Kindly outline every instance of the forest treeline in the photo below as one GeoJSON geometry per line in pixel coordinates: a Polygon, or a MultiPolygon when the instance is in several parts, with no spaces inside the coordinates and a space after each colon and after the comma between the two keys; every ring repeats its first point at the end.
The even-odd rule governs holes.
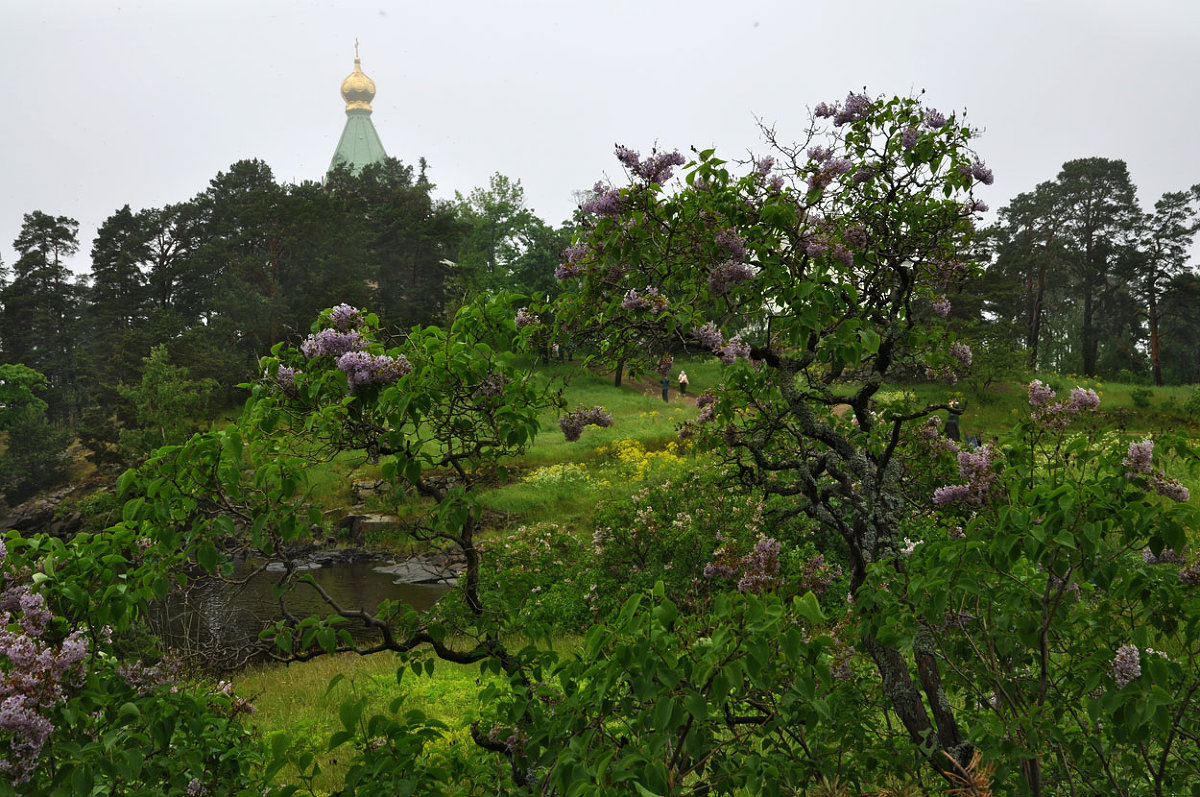
{"type": "Polygon", "coordinates": [[[76,220],[37,211],[27,214],[15,243],[16,261],[0,273],[0,343],[4,363],[26,365],[46,378],[32,385],[54,427],[73,430],[99,464],[124,462],[171,439],[164,426],[202,408],[198,398],[207,395],[218,408],[236,400],[235,386],[254,376],[258,358],[276,343],[305,334],[319,309],[341,302],[376,308],[394,335],[415,325],[439,324],[468,296],[501,285],[530,295],[557,291],[553,271],[572,234],[569,227],[552,228],[525,207],[521,183],[496,174],[487,186],[450,201],[436,199],[423,171],[390,159],[355,174],[345,168],[331,172],[323,183],[280,184],[262,160],[240,161],[215,177],[204,191],[182,203],[136,211],[123,206],[100,225],[90,251],[90,274],[73,275],[67,263],[80,247],[76,220]]]}
{"type": "MultiPolygon", "coordinates": [[[[103,222],[90,248],[90,274],[73,275],[66,263],[80,249],[77,221],[39,211],[29,212],[15,241],[16,261],[0,270],[0,355],[4,364],[25,366],[45,378],[32,380],[24,370],[0,379],[37,402],[8,403],[8,415],[20,404],[23,420],[2,422],[9,432],[6,472],[25,475],[22,488],[5,479],[8,499],[21,498],[47,480],[46,453],[77,437],[97,464],[123,465],[188,430],[188,420],[237,401],[235,386],[255,376],[258,358],[279,342],[299,338],[320,309],[342,302],[375,308],[389,334],[444,321],[471,296],[500,287],[540,298],[558,293],[555,271],[571,241],[572,223],[553,228],[525,207],[521,182],[496,174],[487,185],[452,201],[435,199],[423,160],[416,169],[390,158],[356,174],[342,167],[320,182],[280,184],[262,160],[239,161],[187,202],[136,211],[125,205],[103,222]]],[[[948,285],[945,303],[957,333],[974,341],[976,369],[1000,379],[1009,372],[1050,370],[1141,383],[1191,383],[1200,378],[1200,278],[1189,258],[1200,211],[1200,186],[1164,195],[1150,212],[1141,208],[1124,161],[1090,157],[1066,163],[1057,177],[1015,197],[977,237],[975,256],[989,266],[981,273],[948,285]]]]}

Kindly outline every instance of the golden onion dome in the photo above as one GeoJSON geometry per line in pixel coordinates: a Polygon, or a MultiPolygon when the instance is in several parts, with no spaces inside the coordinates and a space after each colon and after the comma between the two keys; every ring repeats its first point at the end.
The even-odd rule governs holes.
{"type": "Polygon", "coordinates": [[[376,92],[375,83],[361,71],[360,59],[356,55],[354,66],[354,71],[344,79],[341,85],[341,94],[346,104],[346,111],[361,110],[371,111],[371,101],[374,97],[376,92]]]}

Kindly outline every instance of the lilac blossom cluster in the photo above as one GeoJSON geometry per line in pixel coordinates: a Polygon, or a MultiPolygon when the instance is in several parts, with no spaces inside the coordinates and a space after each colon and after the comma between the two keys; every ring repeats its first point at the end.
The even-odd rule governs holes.
{"type": "Polygon", "coordinates": [[[519,329],[538,324],[540,319],[536,314],[529,312],[527,308],[522,308],[517,311],[514,320],[515,326],[519,329]]]}
{"type": "Polygon", "coordinates": [[[860,185],[873,179],[876,175],[877,171],[875,167],[869,165],[859,166],[852,178],[852,182],[856,185],[860,185]]]}
{"type": "Polygon", "coordinates": [[[922,426],[918,428],[916,433],[919,441],[934,454],[945,453],[957,454],[960,450],[959,445],[953,440],[943,435],[941,431],[941,427],[943,422],[941,417],[937,415],[931,415],[922,426]]]}
{"type": "Polygon", "coordinates": [[[352,351],[344,354],[337,360],[337,367],[346,374],[351,393],[373,384],[391,384],[413,370],[409,361],[402,355],[395,357],[387,355],[374,355],[364,351],[352,351]]]}
{"type": "Polygon", "coordinates": [[[494,397],[500,395],[505,387],[511,380],[503,374],[495,372],[490,372],[481,382],[472,393],[476,397],[494,397]]]}
{"type": "Polygon", "coordinates": [[[1171,549],[1165,548],[1156,556],[1148,546],[1142,550],[1142,557],[1144,562],[1149,565],[1172,564],[1179,565],[1184,563],[1184,558],[1171,549]]]}
{"type": "Polygon", "coordinates": [[[836,178],[847,173],[854,167],[850,159],[840,158],[832,158],[822,164],[821,168],[815,171],[809,176],[808,183],[809,190],[821,190],[836,178]]]}
{"type": "Polygon", "coordinates": [[[714,242],[728,252],[730,259],[740,261],[744,261],[746,258],[747,251],[744,239],[735,231],[726,229],[717,232],[714,238],[714,242]]]}
{"type": "Polygon", "coordinates": [[[813,112],[818,117],[832,117],[834,126],[841,126],[847,123],[864,120],[871,110],[871,100],[864,94],[857,94],[850,92],[842,105],[830,105],[826,103],[820,103],[813,112]]]}
{"type": "Polygon", "coordinates": [[[833,156],[833,149],[828,147],[819,146],[815,146],[808,149],[807,152],[809,159],[820,163],[826,162],[833,156]]]}
{"type": "Polygon", "coordinates": [[[739,337],[732,338],[727,341],[714,323],[708,322],[704,326],[693,329],[692,333],[698,342],[716,354],[723,364],[730,365],[738,359],[749,359],[751,351],[749,345],[741,341],[739,337]]]}
{"type": "Polygon", "coordinates": [[[656,371],[661,378],[668,378],[672,370],[674,361],[672,356],[668,354],[665,354],[660,357],[656,366],[656,371]]]}
{"type": "Polygon", "coordinates": [[[1094,411],[1099,407],[1100,399],[1095,390],[1076,387],[1071,392],[1069,401],[1056,401],[1056,392],[1039,380],[1033,380],[1028,387],[1028,400],[1033,410],[1031,414],[1032,419],[1051,429],[1061,429],[1066,427],[1072,417],[1084,411],[1094,411]]]}
{"type": "Polygon", "coordinates": [[[849,268],[853,263],[853,252],[841,243],[831,244],[829,240],[819,235],[809,238],[805,243],[805,253],[811,258],[818,258],[829,254],[849,268]]]}
{"type": "Polygon", "coordinates": [[[1126,644],[1119,647],[1112,661],[1110,671],[1119,689],[1124,687],[1141,676],[1140,657],[1139,649],[1133,645],[1126,644]]]}
{"type": "Polygon", "coordinates": [[[932,303],[932,308],[935,314],[944,319],[949,317],[952,307],[951,303],[945,295],[939,295],[932,303]]]}
{"type": "Polygon", "coordinates": [[[623,165],[639,178],[650,184],[664,185],[672,176],[674,167],[684,165],[686,161],[685,157],[677,150],[670,152],[661,152],[653,151],[649,157],[643,160],[638,152],[629,149],[623,146],[617,146],[614,152],[623,165]]]}
{"type": "Polygon", "coordinates": [[[277,387],[286,394],[291,395],[295,395],[295,377],[299,371],[293,367],[284,365],[280,365],[277,369],[274,377],[274,381],[277,387]]]}
{"type": "Polygon", "coordinates": [[[617,216],[623,208],[623,201],[620,190],[606,185],[599,181],[593,186],[591,198],[584,202],[580,207],[583,212],[601,216],[617,216]]]}
{"type": "Polygon", "coordinates": [[[717,395],[714,391],[710,389],[701,394],[697,399],[696,404],[700,411],[696,419],[696,423],[700,424],[709,423],[715,419],[715,408],[717,395]]]}
{"type": "Polygon", "coordinates": [[[753,549],[746,556],[738,557],[732,555],[724,545],[714,552],[714,559],[706,565],[702,575],[709,579],[729,579],[738,578],[737,587],[741,592],[760,593],[778,584],[780,544],[773,538],[760,536],[753,549]]]}
{"type": "MultiPolygon", "coordinates": [[[[8,736],[6,755],[0,761],[0,770],[17,784],[25,782],[33,773],[42,750],[54,727],[43,713],[65,699],[68,688],[83,681],[88,650],[88,636],[82,629],[74,631],[55,647],[44,638],[47,628],[54,616],[47,607],[43,596],[33,591],[28,583],[9,584],[0,594],[0,660],[8,664],[0,669],[0,733],[8,736]]],[[[0,541],[0,566],[7,557],[7,550],[0,541]]]]}
{"type": "Polygon", "coordinates": [[[901,142],[903,149],[908,150],[913,148],[919,139],[920,135],[919,129],[915,127],[908,127],[901,133],[901,142]]]}
{"type": "Polygon", "coordinates": [[[601,427],[611,427],[613,422],[611,415],[600,406],[580,407],[558,420],[560,428],[567,442],[574,442],[579,440],[585,426],[590,425],[601,427]]]}
{"type": "Polygon", "coordinates": [[[968,166],[959,167],[964,177],[971,177],[986,185],[992,185],[994,181],[994,176],[992,170],[987,167],[983,162],[978,161],[968,166]]]}
{"type": "Polygon", "coordinates": [[[774,586],[778,579],[780,544],[776,539],[763,536],[759,538],[751,552],[743,558],[742,566],[743,572],[737,586],[740,592],[760,593],[774,586]]]}
{"type": "Polygon", "coordinates": [[[823,554],[817,554],[805,564],[804,568],[800,575],[800,590],[810,590],[818,595],[824,594],[835,580],[839,578],[843,573],[841,566],[835,563],[831,564],[827,562],[823,554]]]}
{"type": "Polygon", "coordinates": [[[963,484],[946,486],[935,489],[933,497],[934,504],[940,507],[952,504],[967,504],[973,506],[981,506],[987,501],[998,478],[994,465],[995,450],[988,444],[972,450],[960,451],[958,455],[959,476],[967,481],[963,484]]]}
{"type": "Polygon", "coordinates": [[[724,343],[724,336],[713,322],[708,322],[699,328],[693,330],[693,335],[699,343],[709,349],[714,351],[721,347],[724,343]]]}
{"type": "Polygon", "coordinates": [[[1178,481],[1153,468],[1152,461],[1154,442],[1150,438],[1130,443],[1127,454],[1121,463],[1127,468],[1126,479],[1144,479],[1151,489],[1161,495],[1179,503],[1188,503],[1190,496],[1189,490],[1178,481]]]}
{"type": "Polygon", "coordinates": [[[973,357],[972,351],[968,344],[956,341],[950,345],[950,355],[955,358],[962,369],[969,368],[972,363],[973,357]]]}
{"type": "Polygon", "coordinates": [[[731,259],[714,266],[710,271],[708,281],[714,295],[721,296],[727,293],[730,285],[750,280],[755,276],[754,268],[748,264],[736,259],[731,259]]]}
{"type": "Polygon", "coordinates": [[[330,356],[337,358],[349,352],[360,351],[367,347],[369,341],[358,331],[340,331],[336,329],[328,328],[307,337],[301,344],[301,350],[308,359],[312,359],[322,356],[330,356]]]}
{"type": "Polygon", "coordinates": [[[363,320],[360,310],[344,303],[342,303],[332,308],[330,312],[330,321],[336,329],[342,332],[360,328],[363,320]]]}
{"type": "Polygon", "coordinates": [[[934,130],[939,129],[944,126],[947,122],[946,116],[935,109],[927,109],[924,118],[924,122],[927,127],[934,130]]]}
{"type": "Polygon", "coordinates": [[[630,289],[623,298],[622,307],[632,310],[645,310],[655,316],[667,310],[669,303],[667,298],[661,295],[656,287],[648,286],[643,294],[634,289],[630,289]]]}
{"type": "Polygon", "coordinates": [[[588,247],[583,242],[578,242],[567,248],[564,252],[566,262],[556,267],[555,276],[560,281],[578,276],[582,270],[581,261],[589,251],[588,247]]]}

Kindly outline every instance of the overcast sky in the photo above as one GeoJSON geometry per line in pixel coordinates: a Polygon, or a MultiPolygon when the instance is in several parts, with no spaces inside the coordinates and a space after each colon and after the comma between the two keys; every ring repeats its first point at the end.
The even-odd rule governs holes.
{"type": "Polygon", "coordinates": [[[297,0],[1,0],[0,16],[0,261],[11,268],[23,214],[35,210],[80,221],[80,270],[87,270],[96,227],[126,203],[135,210],[188,200],[240,158],[261,158],[282,183],[322,178],[346,120],[339,84],[352,69],[357,37],[364,71],[378,85],[372,120],[389,154],[411,164],[424,156],[441,199],[480,186],[496,171],[522,181],[530,208],[552,225],[570,217],[575,192],[621,170],[611,153],[615,142],[640,150],[716,146],[728,159],[765,152],[755,119],[773,126],[784,141],[802,137],[811,107],[866,87],[871,94],[926,94],[927,103],[944,111],[961,111],[985,133],[976,147],[997,178],[980,196],[994,209],[1055,175],[1065,160],[1095,156],[1125,159],[1147,210],[1161,193],[1200,183],[1200,2],[1196,0],[905,0],[687,0],[604,0],[424,0],[420,2],[297,0]]]}

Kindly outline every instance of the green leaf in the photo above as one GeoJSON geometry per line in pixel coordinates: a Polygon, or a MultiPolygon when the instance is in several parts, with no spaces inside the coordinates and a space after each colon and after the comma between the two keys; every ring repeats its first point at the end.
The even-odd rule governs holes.
{"type": "Polygon", "coordinates": [[[364,706],[363,701],[359,699],[352,699],[344,701],[340,706],[339,711],[339,717],[344,727],[348,730],[353,731],[357,726],[360,719],[364,706]]]}
{"type": "Polygon", "coordinates": [[[701,695],[697,693],[688,694],[684,699],[684,705],[696,720],[705,721],[708,717],[708,705],[706,699],[701,695]]]}

